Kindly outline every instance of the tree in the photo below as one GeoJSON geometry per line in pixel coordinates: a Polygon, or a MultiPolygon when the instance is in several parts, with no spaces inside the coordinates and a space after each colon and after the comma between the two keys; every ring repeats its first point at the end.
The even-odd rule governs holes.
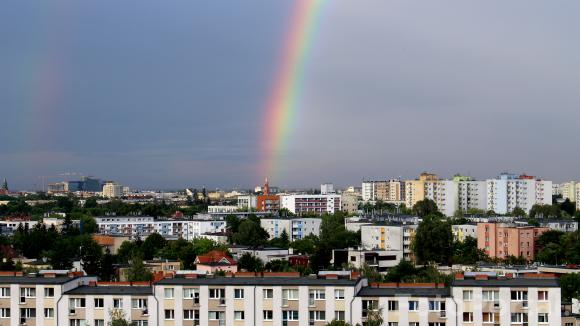
{"type": "Polygon", "coordinates": [[[97,243],[89,236],[82,236],[80,243],[80,256],[82,263],[83,270],[89,275],[99,275],[101,268],[101,260],[103,255],[102,251],[102,247],[97,243]]]}
{"type": "Polygon", "coordinates": [[[236,244],[252,246],[257,246],[262,245],[268,240],[269,234],[257,223],[249,218],[240,223],[238,233],[234,234],[233,239],[236,244]]]}
{"type": "Polygon", "coordinates": [[[111,319],[108,323],[108,326],[134,326],[138,325],[136,323],[126,319],[124,311],[120,309],[114,309],[110,311],[110,315],[111,319]]]}
{"type": "Polygon", "coordinates": [[[562,302],[571,302],[572,298],[580,299],[580,274],[576,273],[566,274],[562,275],[560,279],[560,283],[562,294],[562,302]]]}
{"type": "Polygon", "coordinates": [[[383,324],[382,310],[380,307],[379,309],[367,311],[367,316],[365,324],[365,326],[382,326],[383,324]]]}
{"type": "Polygon", "coordinates": [[[532,207],[529,214],[530,218],[536,218],[540,219],[545,218],[560,218],[561,216],[561,211],[559,206],[557,205],[544,205],[536,204],[532,206],[532,207]]]}
{"type": "Polygon", "coordinates": [[[302,254],[310,255],[314,253],[316,248],[316,243],[318,240],[316,236],[308,236],[304,238],[296,240],[291,243],[290,242],[290,247],[293,248],[295,253],[302,254]]]}
{"type": "Polygon", "coordinates": [[[155,254],[160,250],[166,246],[167,242],[164,237],[159,234],[155,232],[152,233],[146,238],[141,247],[141,251],[145,260],[149,260],[154,258],[155,254]]]}
{"type": "Polygon", "coordinates": [[[472,265],[478,262],[488,260],[485,252],[477,247],[477,239],[470,236],[467,236],[463,242],[457,241],[453,241],[453,263],[462,264],[472,265]]]}
{"type": "Polygon", "coordinates": [[[275,239],[270,240],[270,245],[274,247],[282,248],[287,249],[285,248],[289,248],[290,243],[289,238],[289,236],[286,230],[284,229],[278,238],[273,238],[275,239]]]}
{"type": "Polygon", "coordinates": [[[332,321],[326,324],[326,326],[352,326],[351,324],[346,322],[342,320],[333,319],[332,321]]]}
{"type": "Polygon", "coordinates": [[[98,225],[93,217],[83,214],[79,216],[81,232],[84,234],[92,234],[97,232],[98,230],[98,225]]]}
{"type": "Polygon", "coordinates": [[[119,262],[124,263],[128,262],[133,256],[138,255],[142,255],[141,249],[137,244],[136,242],[130,241],[124,241],[121,245],[117,251],[117,257],[119,262]]]}
{"type": "Polygon", "coordinates": [[[264,267],[264,269],[269,271],[272,272],[286,272],[293,271],[293,269],[289,262],[287,260],[275,259],[267,263],[264,267]]]}
{"type": "Polygon", "coordinates": [[[98,275],[100,280],[107,281],[111,281],[114,279],[115,271],[114,265],[115,261],[115,257],[112,255],[108,249],[107,248],[101,259],[100,266],[101,267],[98,273],[96,274],[98,275]]]}
{"type": "Polygon", "coordinates": [[[568,197],[565,201],[560,204],[560,209],[565,212],[570,216],[574,216],[576,212],[576,208],[575,203],[572,203],[568,197]]]}
{"type": "Polygon", "coordinates": [[[92,197],[86,200],[84,205],[82,206],[86,209],[90,209],[97,208],[98,206],[98,204],[96,198],[92,197]]]}
{"type": "Polygon", "coordinates": [[[450,224],[446,221],[444,221],[437,215],[427,215],[418,226],[413,244],[413,249],[415,256],[420,263],[426,263],[433,262],[445,264],[449,264],[451,261],[451,253],[453,237],[450,224]]]}
{"type": "Polygon", "coordinates": [[[205,254],[213,250],[228,251],[228,248],[226,246],[219,244],[215,241],[211,239],[205,238],[197,238],[192,240],[192,249],[195,255],[197,256],[205,254]]]}
{"type": "Polygon", "coordinates": [[[238,268],[250,272],[259,272],[263,270],[264,269],[264,265],[261,259],[252,255],[251,253],[245,253],[239,258],[238,263],[238,268]]]}
{"type": "Polygon", "coordinates": [[[441,215],[441,214],[438,209],[437,205],[433,200],[429,199],[426,199],[419,201],[414,205],[412,209],[413,213],[420,217],[425,217],[429,215],[441,215]]]}
{"type": "Polygon", "coordinates": [[[144,281],[150,281],[152,277],[151,271],[147,270],[140,255],[136,254],[132,258],[130,262],[130,266],[127,272],[127,280],[131,282],[144,281]]]}
{"type": "Polygon", "coordinates": [[[239,218],[236,216],[231,214],[226,216],[226,230],[228,237],[228,241],[233,244],[233,235],[237,233],[239,228],[240,222],[241,222],[239,218]]]}
{"type": "Polygon", "coordinates": [[[510,215],[511,215],[515,217],[526,217],[527,215],[525,211],[521,208],[520,207],[516,207],[511,213],[510,215]]]}

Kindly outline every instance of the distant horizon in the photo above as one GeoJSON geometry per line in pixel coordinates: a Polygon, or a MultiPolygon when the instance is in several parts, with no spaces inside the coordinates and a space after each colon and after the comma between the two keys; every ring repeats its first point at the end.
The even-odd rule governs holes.
{"type": "Polygon", "coordinates": [[[233,188],[260,184],[265,176],[280,187],[315,187],[318,181],[331,181],[338,186],[357,184],[365,177],[414,176],[426,170],[448,177],[458,172],[480,178],[495,176],[501,171],[521,171],[558,182],[579,179],[578,122],[580,118],[580,47],[576,31],[580,30],[580,2],[506,1],[465,2],[446,0],[442,3],[370,0],[364,3],[346,0],[313,2],[288,0],[228,2],[84,1],[29,1],[12,3],[0,12],[0,39],[3,45],[0,65],[0,107],[2,111],[0,131],[0,177],[6,176],[14,189],[40,189],[40,176],[53,176],[68,170],[103,176],[133,187],[177,188],[193,184],[233,188]]]}

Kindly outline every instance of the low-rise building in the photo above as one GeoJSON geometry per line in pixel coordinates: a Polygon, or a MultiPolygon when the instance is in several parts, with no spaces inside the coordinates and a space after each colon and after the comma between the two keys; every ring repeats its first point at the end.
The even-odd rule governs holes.
{"type": "Polygon", "coordinates": [[[239,207],[237,206],[231,206],[222,205],[218,206],[208,206],[208,212],[209,214],[216,213],[234,213],[238,211],[239,207]]]}
{"type": "Polygon", "coordinates": [[[214,250],[202,255],[197,256],[194,262],[198,271],[206,272],[208,274],[213,274],[218,271],[235,273],[237,270],[237,262],[225,252],[214,250]]]}
{"type": "Polygon", "coordinates": [[[463,224],[459,225],[452,225],[452,230],[453,236],[455,241],[464,242],[467,237],[471,237],[475,239],[477,239],[477,225],[475,224],[463,224]]]}
{"type": "Polygon", "coordinates": [[[332,263],[337,267],[346,266],[351,266],[359,269],[366,265],[376,269],[378,272],[385,273],[391,268],[399,264],[403,257],[403,250],[368,250],[348,248],[348,249],[333,249],[332,263]]]}
{"type": "Polygon", "coordinates": [[[541,234],[550,229],[545,227],[517,226],[513,224],[501,223],[477,223],[477,234],[478,248],[483,250],[489,257],[504,259],[510,256],[522,257],[528,261],[534,261],[535,253],[537,249],[535,245],[537,239],[541,234]]]}

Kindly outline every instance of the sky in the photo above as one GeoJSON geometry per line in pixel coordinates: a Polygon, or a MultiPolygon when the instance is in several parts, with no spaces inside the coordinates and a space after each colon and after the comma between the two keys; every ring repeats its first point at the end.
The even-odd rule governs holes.
{"type": "MultiPolygon", "coordinates": [[[[43,175],[50,181],[60,181],[62,173],[75,172],[113,180],[128,186],[160,189],[191,187],[248,189],[262,182],[260,144],[267,102],[277,73],[294,0],[192,1],[127,0],[123,1],[25,0],[5,3],[0,13],[0,177],[6,177],[13,189],[40,189],[43,175]]],[[[287,143],[270,184],[286,187],[313,187],[329,181],[339,186],[359,185],[363,178],[413,178],[427,170],[446,178],[458,173],[489,179],[504,171],[537,175],[552,181],[579,180],[580,56],[578,1],[457,1],[324,0],[312,39],[311,50],[305,61],[304,82],[287,143]]]]}

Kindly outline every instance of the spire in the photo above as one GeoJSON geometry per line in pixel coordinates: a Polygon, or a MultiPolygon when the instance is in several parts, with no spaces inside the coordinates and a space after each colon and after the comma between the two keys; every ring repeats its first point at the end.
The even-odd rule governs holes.
{"type": "Polygon", "coordinates": [[[263,191],[264,195],[269,195],[269,185],[268,180],[266,177],[263,191]]]}
{"type": "Polygon", "coordinates": [[[8,191],[6,190],[8,190],[8,185],[7,180],[8,179],[4,178],[1,189],[4,190],[8,191]]]}

